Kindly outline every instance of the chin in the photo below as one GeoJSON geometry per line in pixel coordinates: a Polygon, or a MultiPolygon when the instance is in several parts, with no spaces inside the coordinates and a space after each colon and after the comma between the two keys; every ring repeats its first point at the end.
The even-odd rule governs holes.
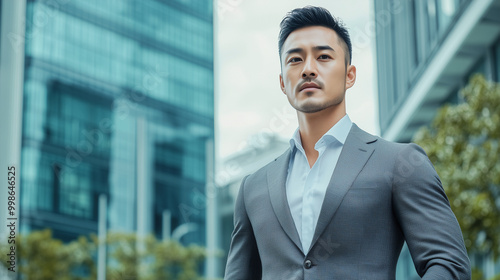
{"type": "Polygon", "coordinates": [[[344,101],[343,96],[333,100],[323,101],[325,100],[319,101],[317,99],[315,103],[314,100],[304,100],[304,102],[301,102],[295,106],[293,106],[296,110],[305,113],[313,113],[321,111],[331,107],[335,107],[339,105],[344,101]]]}
{"type": "Polygon", "coordinates": [[[328,107],[329,106],[325,106],[325,104],[321,104],[310,102],[306,102],[308,103],[301,104],[295,108],[297,110],[304,113],[313,113],[318,112],[328,107]]]}

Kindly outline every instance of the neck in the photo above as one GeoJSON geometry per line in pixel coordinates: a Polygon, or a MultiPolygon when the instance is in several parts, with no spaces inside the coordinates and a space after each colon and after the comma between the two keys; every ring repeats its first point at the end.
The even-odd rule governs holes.
{"type": "Polygon", "coordinates": [[[313,113],[307,113],[297,112],[299,125],[299,129],[302,145],[307,154],[308,152],[312,153],[315,152],[314,147],[317,141],[332,127],[341,119],[346,115],[345,104],[340,104],[337,106],[333,106],[317,112],[313,113]]]}

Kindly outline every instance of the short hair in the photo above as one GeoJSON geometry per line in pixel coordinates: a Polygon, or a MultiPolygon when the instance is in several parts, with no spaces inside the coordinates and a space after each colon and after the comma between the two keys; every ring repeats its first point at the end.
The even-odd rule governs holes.
{"type": "Polygon", "coordinates": [[[289,12],[283,19],[280,24],[279,43],[279,54],[281,59],[282,48],[285,41],[292,32],[298,29],[311,26],[323,26],[334,30],[338,36],[343,40],[347,47],[345,59],[346,61],[346,65],[352,61],[352,47],[349,34],[343,23],[337,18],[333,17],[327,9],[321,7],[311,6],[306,6],[302,8],[297,8],[289,12]]]}

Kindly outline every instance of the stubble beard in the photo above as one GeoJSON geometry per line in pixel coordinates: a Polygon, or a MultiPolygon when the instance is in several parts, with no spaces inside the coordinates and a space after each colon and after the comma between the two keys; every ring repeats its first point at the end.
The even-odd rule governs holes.
{"type": "Polygon", "coordinates": [[[305,113],[315,113],[331,107],[337,106],[337,105],[341,104],[344,99],[345,95],[345,91],[343,94],[336,98],[327,102],[319,103],[320,104],[313,102],[307,102],[307,100],[304,104],[298,105],[293,105],[294,109],[295,109],[300,112],[305,113]]]}

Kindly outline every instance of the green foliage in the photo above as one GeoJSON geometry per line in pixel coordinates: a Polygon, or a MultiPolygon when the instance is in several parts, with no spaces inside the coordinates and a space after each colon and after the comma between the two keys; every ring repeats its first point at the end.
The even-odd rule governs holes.
{"type": "Polygon", "coordinates": [[[424,148],[435,167],[442,181],[451,205],[461,227],[468,252],[473,253],[491,254],[497,260],[500,253],[500,148],[500,85],[485,80],[483,76],[475,75],[461,92],[464,102],[457,105],[446,105],[440,109],[430,128],[423,128],[416,134],[414,141],[424,148]]]}
{"type": "MultiPolygon", "coordinates": [[[[152,236],[138,240],[135,233],[109,233],[107,237],[107,265],[106,278],[110,280],[168,280],[172,279],[187,280],[194,280],[201,279],[198,273],[200,265],[206,257],[206,252],[204,248],[192,245],[187,248],[174,241],[161,241],[152,236]]],[[[16,241],[18,265],[20,274],[31,280],[50,280],[54,279],[71,280],[85,280],[96,279],[98,239],[94,234],[89,237],[80,237],[76,240],[69,243],[65,243],[53,238],[50,229],[41,231],[34,231],[25,235],[19,235],[16,241]]],[[[0,252],[8,252],[7,244],[0,244],[0,252]]],[[[6,255],[2,253],[2,266],[6,265],[6,255]]]]}
{"type": "MultiPolygon", "coordinates": [[[[27,235],[20,235],[16,238],[17,260],[16,268],[19,273],[26,276],[29,280],[50,280],[54,279],[69,280],[82,280],[87,278],[77,276],[72,272],[84,267],[89,271],[91,279],[95,279],[95,269],[90,251],[93,246],[88,239],[81,237],[74,241],[66,244],[59,240],[53,238],[51,230],[46,230],[33,232],[27,235]]],[[[6,244],[0,244],[0,252],[6,252],[8,247],[6,244]]],[[[5,257],[2,253],[2,265],[5,265],[5,257]]]]}
{"type": "Polygon", "coordinates": [[[486,280],[484,279],[484,275],[483,272],[478,268],[476,267],[472,269],[472,276],[471,274],[472,278],[470,279],[477,280],[486,280]]]}
{"type": "Polygon", "coordinates": [[[484,273],[478,268],[476,267],[472,269],[472,280],[500,280],[500,274],[497,274],[497,275],[487,279],[485,278],[484,273]]]}
{"type": "Polygon", "coordinates": [[[108,265],[107,271],[108,279],[115,280],[131,279],[138,280],[168,280],[172,279],[187,280],[192,280],[201,279],[197,272],[200,264],[206,257],[205,249],[201,247],[192,245],[188,247],[183,246],[177,242],[173,241],[160,241],[152,236],[150,236],[138,241],[135,234],[113,233],[108,235],[108,256],[116,262],[108,265]]]}

